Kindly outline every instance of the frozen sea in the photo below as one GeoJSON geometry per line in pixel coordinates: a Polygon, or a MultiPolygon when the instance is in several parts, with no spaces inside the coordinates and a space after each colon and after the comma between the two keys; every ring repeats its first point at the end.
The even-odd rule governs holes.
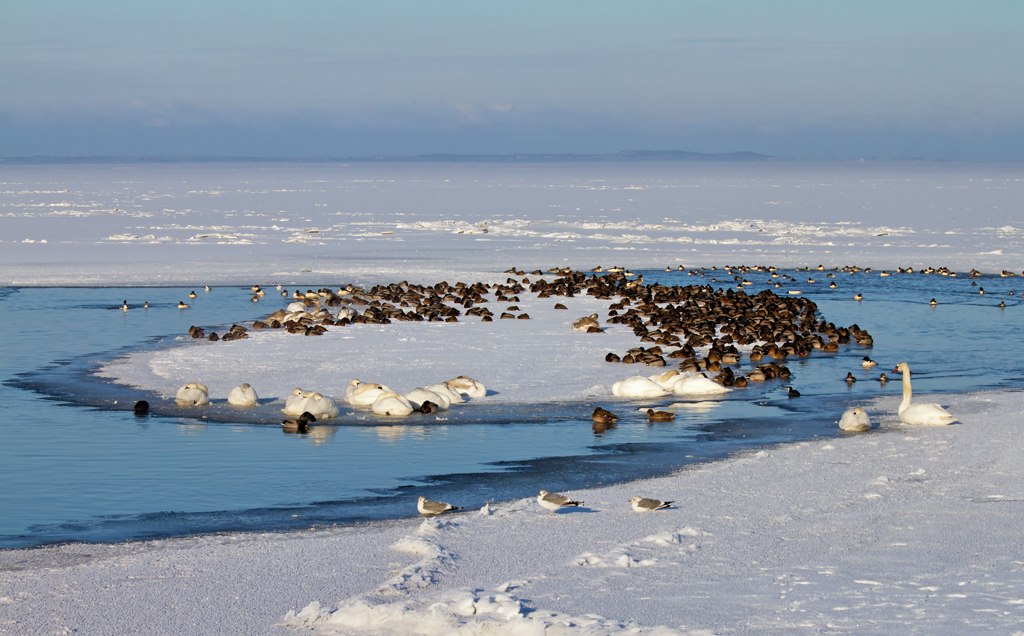
{"type": "MultiPolygon", "coordinates": [[[[1014,351],[1024,332],[1021,314],[1022,277],[998,277],[1000,269],[1021,270],[1022,169],[1017,165],[678,165],[182,165],[169,166],[4,166],[1,314],[7,329],[0,390],[9,409],[0,432],[0,548],[73,541],[118,541],[239,530],[278,530],[410,516],[417,494],[473,505],[523,496],[539,489],[579,489],[658,475],[747,448],[837,434],[834,421],[846,406],[900,391],[898,381],[883,386],[871,379],[904,359],[913,363],[916,391],[935,394],[1023,387],[1024,365],[1014,351]],[[254,414],[239,415],[217,403],[204,414],[176,412],[165,406],[146,419],[133,416],[129,406],[144,396],[159,405],[166,395],[95,378],[94,369],[132,353],[181,349],[183,333],[192,323],[215,328],[262,317],[278,306],[249,303],[248,283],[300,286],[465,280],[504,281],[503,269],[625,264],[653,284],[709,284],[713,272],[698,281],[664,265],[775,264],[798,282],[809,277],[790,266],[874,266],[874,273],[836,273],[839,290],[817,285],[789,285],[817,303],[821,317],[840,325],[860,324],[876,338],[872,350],[856,347],[788,362],[803,398],[789,401],[778,382],[733,393],[729,398],[678,410],[677,422],[651,427],[634,415],[601,435],[590,430],[589,413],[596,404],[626,412],[636,409],[596,390],[567,399],[485,400],[451,411],[443,422],[384,423],[354,412],[300,437],[281,433],[275,394],[254,414]],[[879,277],[881,268],[950,266],[959,276],[910,274],[879,277]],[[175,306],[194,287],[200,296],[186,313],[175,306]],[[881,365],[870,373],[860,368],[858,360],[869,353],[881,365]],[[841,381],[848,370],[861,377],[852,387],[841,381]],[[974,281],[964,274],[973,266],[987,273],[974,281]]],[[[340,364],[336,375],[344,381],[370,372],[340,364]]],[[[756,290],[767,288],[767,275],[755,274],[756,290]]]]}

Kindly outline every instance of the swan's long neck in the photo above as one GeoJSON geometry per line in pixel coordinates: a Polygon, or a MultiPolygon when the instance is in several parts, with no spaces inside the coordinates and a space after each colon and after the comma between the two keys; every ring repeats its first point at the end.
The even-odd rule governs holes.
{"type": "Polygon", "coordinates": [[[909,367],[903,370],[903,376],[902,380],[903,386],[903,399],[898,409],[898,413],[902,413],[910,404],[912,394],[910,372],[909,367]]]}

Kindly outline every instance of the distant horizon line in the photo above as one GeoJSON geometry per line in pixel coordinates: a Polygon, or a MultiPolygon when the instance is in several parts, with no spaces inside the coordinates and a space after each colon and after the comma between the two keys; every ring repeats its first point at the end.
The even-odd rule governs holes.
{"type": "Polygon", "coordinates": [[[804,159],[769,155],[748,151],[739,151],[727,153],[708,153],[674,150],[625,150],[615,153],[521,153],[495,154],[436,153],[413,155],[395,155],[379,154],[356,157],[271,157],[215,155],[70,156],[46,155],[0,157],[0,164],[20,165],[74,164],[155,163],[381,163],[392,162],[415,163],[559,163],[586,162],[590,163],[613,162],[790,162],[804,161],[824,163],[833,162],[950,162],[945,159],[926,159],[918,157],[885,158],[871,157],[844,159],[804,159]]]}

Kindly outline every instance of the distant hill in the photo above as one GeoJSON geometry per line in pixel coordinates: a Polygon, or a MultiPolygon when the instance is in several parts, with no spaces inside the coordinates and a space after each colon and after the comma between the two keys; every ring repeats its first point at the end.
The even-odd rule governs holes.
{"type": "Polygon", "coordinates": [[[377,155],[361,157],[311,157],[307,158],[267,157],[179,156],[127,157],[63,157],[41,156],[0,158],[0,164],[126,164],[189,163],[267,163],[271,162],[302,163],[406,162],[446,163],[558,163],[581,162],[722,162],[785,161],[785,158],[744,151],[729,153],[705,153],[671,150],[627,150],[612,154],[491,154],[485,155],[457,154],[397,155],[377,155]]]}

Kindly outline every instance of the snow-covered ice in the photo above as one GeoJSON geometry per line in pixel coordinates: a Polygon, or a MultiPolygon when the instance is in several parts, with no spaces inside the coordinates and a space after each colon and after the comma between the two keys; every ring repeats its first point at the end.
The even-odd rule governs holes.
{"type": "Polygon", "coordinates": [[[1024,269],[1024,231],[1019,229],[1024,188],[1022,164],[752,163],[736,164],[668,163],[636,164],[233,164],[0,166],[0,284],[33,285],[90,284],[187,284],[357,280],[385,276],[397,281],[413,275],[439,280],[453,274],[473,276],[528,262],[587,269],[599,263],[647,267],[769,263],[779,266],[856,264],[881,268],[965,265],[992,272],[1024,269]]]}
{"type": "MultiPolygon", "coordinates": [[[[943,396],[960,424],[923,430],[899,424],[894,397],[866,405],[878,431],[765,449],[638,483],[562,493],[586,505],[548,514],[531,495],[433,519],[408,519],[286,533],[227,534],[110,545],[66,545],[0,552],[0,633],[287,634],[303,629],[326,634],[603,634],[1020,633],[1024,617],[1024,453],[1019,442],[1024,393],[1003,392],[943,396]],[[637,494],[676,502],[671,509],[637,515],[627,502],[637,494]]],[[[1021,165],[773,165],[749,166],[148,166],[3,167],[0,267],[4,284],[330,283],[399,280],[503,280],[506,267],[623,265],[635,268],[709,264],[936,266],[1020,271],[1024,245],[1020,223],[1021,165]]],[[[630,333],[578,334],[567,325],[604,307],[580,297],[561,313],[522,298],[529,321],[400,324],[341,329],[317,339],[264,331],[246,340],[138,353],[105,369],[109,376],[171,396],[184,382],[203,381],[220,400],[241,381],[257,386],[261,396],[282,398],[296,386],[340,397],[352,377],[406,390],[462,375],[478,378],[496,392],[478,400],[540,401],[598,395],[623,376],[622,366],[590,363],[596,351],[622,351],[636,342],[630,333]],[[400,339],[404,357],[389,359],[388,347],[400,339]],[[429,375],[405,359],[431,360],[429,375]],[[531,356],[547,363],[523,368],[531,356]]]]}

